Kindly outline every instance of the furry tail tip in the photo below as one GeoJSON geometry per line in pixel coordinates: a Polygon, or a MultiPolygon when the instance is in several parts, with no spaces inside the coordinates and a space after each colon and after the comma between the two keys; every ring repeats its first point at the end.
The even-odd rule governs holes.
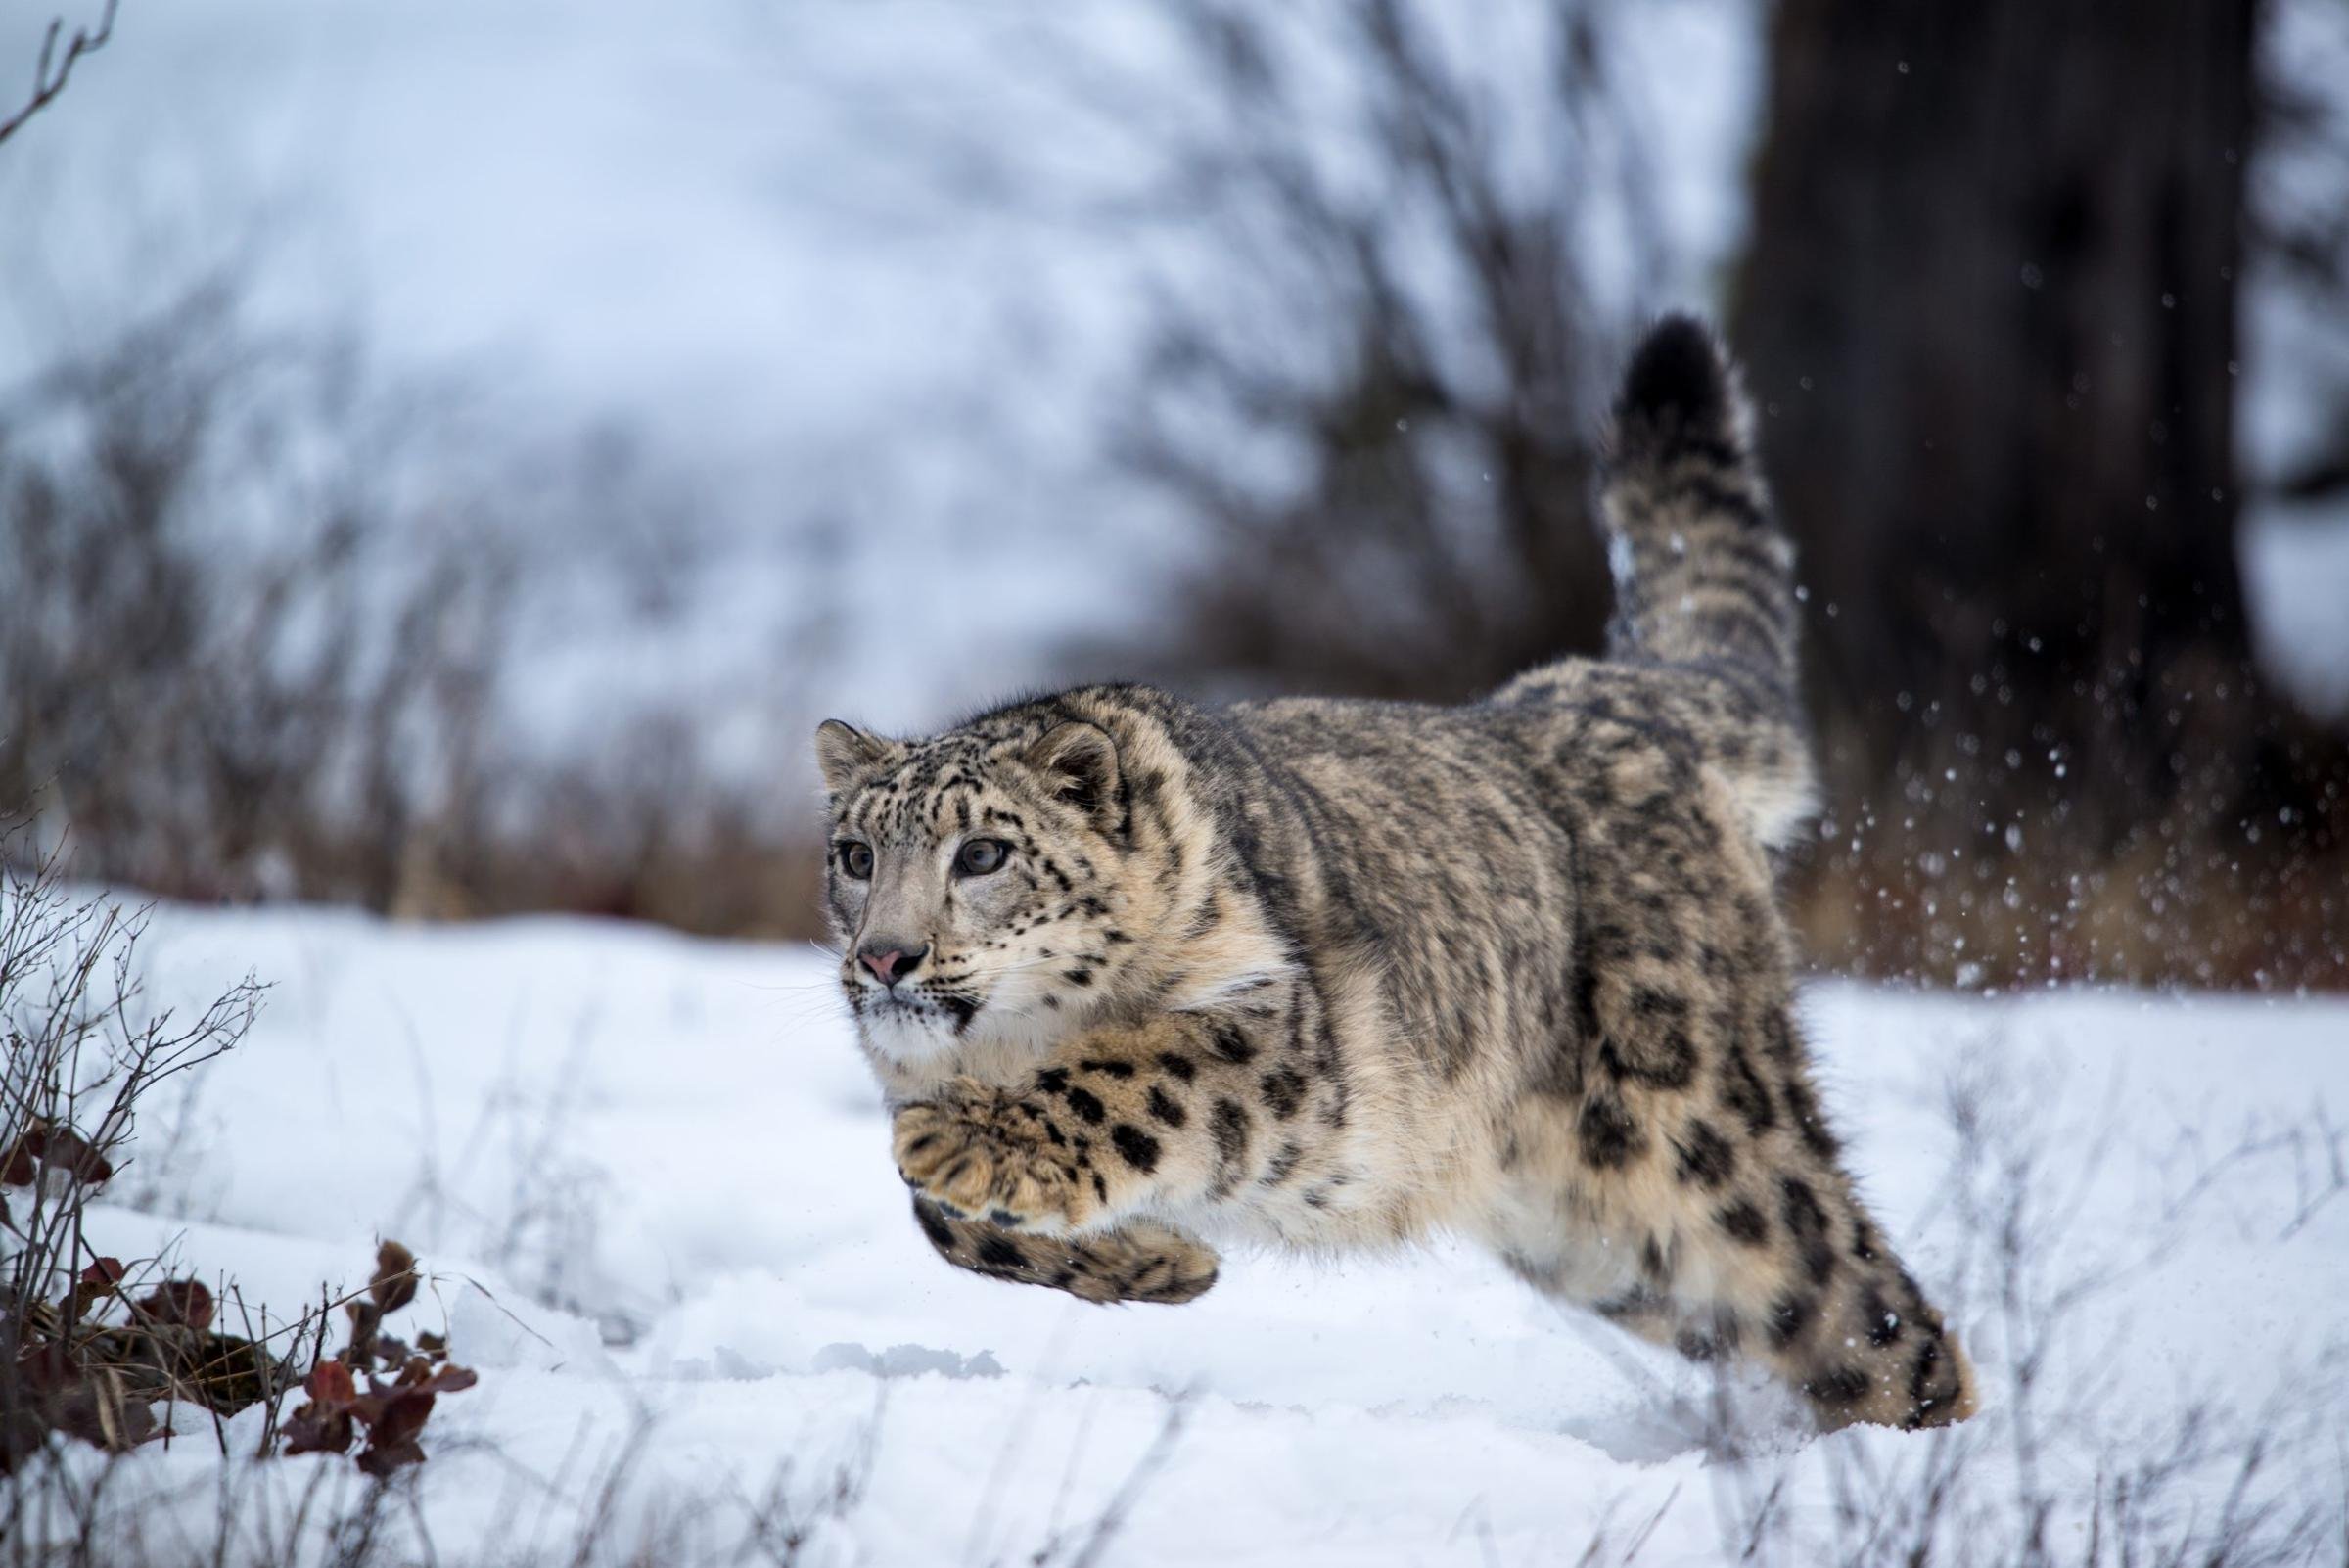
{"type": "Polygon", "coordinates": [[[1745,404],[1734,373],[1711,328],[1691,314],[1665,315],[1639,342],[1625,372],[1614,409],[1614,444],[1617,456],[1656,455],[1698,442],[1727,450],[1715,456],[1741,457],[1745,449],[1745,404]]]}

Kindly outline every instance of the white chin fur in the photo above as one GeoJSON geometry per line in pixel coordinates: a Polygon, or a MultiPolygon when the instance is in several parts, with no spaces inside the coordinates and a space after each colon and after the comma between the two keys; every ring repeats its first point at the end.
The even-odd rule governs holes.
{"type": "Polygon", "coordinates": [[[949,1021],[944,1017],[900,1008],[868,1007],[860,1021],[861,1036],[867,1048],[883,1058],[905,1064],[918,1063],[941,1054],[954,1042],[949,1021]]]}

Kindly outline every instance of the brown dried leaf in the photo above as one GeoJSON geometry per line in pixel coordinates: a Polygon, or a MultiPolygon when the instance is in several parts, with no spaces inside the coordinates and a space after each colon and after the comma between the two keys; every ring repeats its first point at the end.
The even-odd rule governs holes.
{"type": "Polygon", "coordinates": [[[414,1299],[419,1283],[415,1258],[411,1251],[398,1242],[388,1240],[380,1244],[376,1271],[370,1286],[370,1296],[381,1314],[388,1314],[402,1308],[414,1299]]]}
{"type": "Polygon", "coordinates": [[[19,1186],[31,1186],[38,1176],[36,1147],[37,1131],[27,1130],[11,1142],[4,1154],[0,1154],[0,1184],[19,1186]]]}
{"type": "Polygon", "coordinates": [[[434,1407],[435,1398],[430,1391],[415,1388],[395,1389],[378,1398],[374,1418],[368,1422],[371,1446],[393,1446],[410,1442],[421,1432],[434,1407]]]}
{"type": "Polygon", "coordinates": [[[402,1467],[423,1462],[426,1456],[418,1444],[412,1439],[404,1439],[392,1445],[373,1441],[359,1455],[356,1462],[363,1471],[379,1478],[388,1476],[402,1467]]]}
{"type": "Polygon", "coordinates": [[[369,1429],[369,1445],[357,1461],[366,1472],[380,1476],[408,1465],[422,1462],[426,1456],[417,1441],[435,1407],[437,1394],[472,1388],[478,1380],[473,1370],[457,1366],[435,1366],[423,1357],[415,1357],[403,1367],[396,1383],[387,1386],[371,1378],[372,1398],[361,1398],[355,1410],[369,1429]]]}
{"type": "Polygon", "coordinates": [[[42,1125],[27,1130],[11,1153],[10,1171],[15,1171],[14,1156],[20,1150],[37,1158],[44,1166],[65,1171],[74,1181],[95,1185],[110,1180],[115,1169],[102,1153],[72,1129],[42,1125]]]}
{"type": "Polygon", "coordinates": [[[295,1411],[285,1425],[286,1454],[318,1452],[345,1453],[352,1442],[354,1407],[357,1403],[356,1390],[349,1368],[338,1359],[317,1362],[303,1383],[310,1400],[295,1411]]]}
{"type": "MultiPolygon", "coordinates": [[[[339,1359],[318,1362],[303,1384],[310,1399],[285,1423],[286,1453],[347,1452],[359,1429],[365,1429],[366,1442],[356,1460],[361,1469],[380,1478],[426,1458],[418,1440],[430,1416],[438,1395],[472,1388],[479,1380],[471,1369],[436,1361],[423,1354],[406,1354],[394,1381],[387,1383],[369,1373],[366,1393],[358,1392],[352,1363],[339,1359]]],[[[408,1273],[412,1295],[413,1264],[403,1249],[379,1275],[408,1273]]],[[[429,1340],[444,1357],[446,1348],[437,1336],[419,1336],[429,1340]]]]}
{"type": "Polygon", "coordinates": [[[120,1260],[111,1257],[100,1257],[83,1269],[66,1305],[68,1320],[78,1322],[99,1302],[116,1293],[119,1283],[126,1273],[120,1260]]]}
{"type": "Polygon", "coordinates": [[[375,1363],[375,1349],[382,1313],[380,1308],[372,1299],[345,1303],[344,1309],[350,1320],[350,1329],[344,1360],[356,1368],[372,1368],[375,1363]]]}
{"type": "Polygon", "coordinates": [[[476,1386],[479,1376],[471,1369],[451,1364],[436,1365],[423,1357],[415,1357],[406,1364],[393,1388],[398,1391],[419,1390],[429,1394],[455,1392],[476,1386]]]}
{"type": "Polygon", "coordinates": [[[416,1340],[416,1351],[435,1362],[445,1360],[447,1356],[447,1344],[444,1336],[426,1331],[418,1334],[416,1340]]]}
{"type": "Polygon", "coordinates": [[[330,1359],[316,1364],[305,1379],[304,1390],[313,1401],[346,1406],[356,1398],[355,1383],[349,1368],[339,1360],[330,1359]]]}
{"type": "Polygon", "coordinates": [[[285,1440],[284,1453],[289,1455],[316,1452],[346,1453],[354,1436],[351,1418],[347,1409],[327,1410],[314,1404],[304,1404],[289,1417],[283,1429],[285,1440]]]}
{"type": "Polygon", "coordinates": [[[159,1325],[180,1326],[200,1330],[207,1329],[213,1317],[215,1302],[207,1286],[196,1280],[166,1280],[135,1305],[145,1319],[159,1325]]]}

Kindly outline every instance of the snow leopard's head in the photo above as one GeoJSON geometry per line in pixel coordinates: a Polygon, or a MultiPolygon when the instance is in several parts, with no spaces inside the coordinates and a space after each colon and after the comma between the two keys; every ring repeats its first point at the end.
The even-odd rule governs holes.
{"type": "Polygon", "coordinates": [[[1129,978],[1137,950],[1166,905],[1151,886],[1158,862],[1135,826],[1135,778],[1105,724],[1050,705],[1026,705],[923,741],[889,741],[834,719],[819,727],[815,748],[828,795],[830,830],[825,907],[842,954],[841,981],[868,1050],[888,1062],[911,1065],[966,1042],[1049,1041],[1095,1017],[1129,978]]]}

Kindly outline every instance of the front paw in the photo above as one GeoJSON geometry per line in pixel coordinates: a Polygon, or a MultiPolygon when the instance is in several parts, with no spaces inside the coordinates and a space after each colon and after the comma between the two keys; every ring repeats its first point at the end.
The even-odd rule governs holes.
{"type": "MultiPolygon", "coordinates": [[[[1126,1223],[1103,1240],[1116,1244],[1116,1294],[1095,1299],[1182,1305],[1203,1295],[1218,1282],[1220,1257],[1204,1243],[1165,1225],[1136,1220],[1126,1223]]],[[[1096,1242],[1094,1251],[1106,1250],[1096,1242]]]]}
{"type": "Polygon", "coordinates": [[[909,1186],[955,1218],[981,1219],[1007,1229],[1059,1233],[1074,1229],[1097,1210],[1101,1194],[1097,1177],[1088,1178],[1073,1146],[1052,1138],[1041,1112],[1013,1093],[959,1080],[939,1098],[903,1107],[896,1115],[893,1131],[895,1160],[909,1186]]]}

